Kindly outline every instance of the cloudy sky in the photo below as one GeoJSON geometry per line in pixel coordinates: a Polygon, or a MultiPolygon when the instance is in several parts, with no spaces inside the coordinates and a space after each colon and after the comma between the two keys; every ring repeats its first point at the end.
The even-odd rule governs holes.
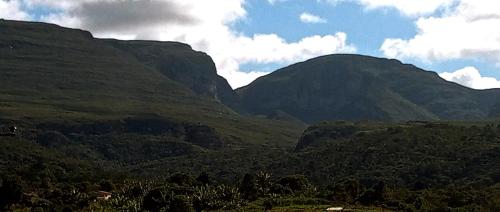
{"type": "Polygon", "coordinates": [[[438,73],[444,78],[477,89],[500,87],[500,48],[500,1],[494,0],[0,0],[0,18],[49,22],[65,26],[89,30],[97,37],[111,37],[121,39],[172,40],[188,43],[196,50],[204,51],[211,55],[217,66],[219,74],[227,78],[233,88],[246,85],[256,78],[284,66],[321,55],[336,53],[353,53],[398,59],[438,73]]]}

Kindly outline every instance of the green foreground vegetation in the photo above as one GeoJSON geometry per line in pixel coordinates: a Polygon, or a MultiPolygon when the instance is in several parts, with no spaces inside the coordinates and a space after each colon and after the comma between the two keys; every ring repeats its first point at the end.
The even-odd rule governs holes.
{"type": "Polygon", "coordinates": [[[89,133],[61,132],[40,128],[21,131],[16,137],[1,137],[2,146],[0,150],[1,168],[0,207],[6,210],[29,209],[83,210],[178,211],[222,210],[261,211],[265,209],[280,211],[322,210],[335,206],[360,210],[415,211],[423,210],[442,211],[499,211],[500,200],[500,123],[493,122],[475,123],[413,122],[396,124],[378,123],[325,122],[310,127],[306,130],[295,148],[271,148],[257,144],[240,150],[198,146],[194,140],[182,139],[171,132],[147,134],[137,131],[89,133]],[[97,191],[112,192],[109,200],[98,200],[97,191]]]}

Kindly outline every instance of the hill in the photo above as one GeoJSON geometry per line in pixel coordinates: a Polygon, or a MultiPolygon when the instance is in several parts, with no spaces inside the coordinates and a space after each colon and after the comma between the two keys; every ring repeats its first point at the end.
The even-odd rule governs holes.
{"type": "Polygon", "coordinates": [[[499,100],[500,90],[474,90],[443,80],[435,72],[425,71],[412,65],[403,64],[399,61],[358,55],[344,55],[338,54],[319,57],[280,69],[266,76],[261,77],[245,87],[236,90],[241,99],[241,104],[248,113],[267,115],[279,110],[296,117],[308,123],[313,123],[323,120],[373,120],[390,121],[413,120],[468,120],[489,118],[494,112],[499,100]]]}
{"type": "Polygon", "coordinates": [[[5,121],[10,120],[16,122],[28,121],[36,126],[41,123],[50,123],[45,126],[55,126],[54,130],[63,130],[58,128],[69,128],[75,125],[94,126],[96,121],[101,128],[113,128],[115,123],[130,117],[146,120],[151,119],[151,123],[158,123],[157,119],[178,123],[182,126],[201,125],[213,128],[230,144],[242,145],[251,144],[265,144],[291,146],[303,127],[284,122],[242,117],[220,102],[236,97],[225,79],[217,75],[214,64],[210,57],[204,53],[195,51],[185,44],[174,42],[102,40],[94,38],[89,32],[61,27],[50,24],[1,20],[0,25],[0,117],[5,121]],[[58,122],[65,124],[69,122],[69,127],[62,127],[58,122]]]}
{"type": "Polygon", "coordinates": [[[215,65],[211,58],[206,53],[193,51],[189,45],[181,43],[173,42],[143,41],[133,41],[105,40],[105,42],[132,55],[141,63],[149,67],[157,70],[168,78],[187,86],[196,93],[201,95],[210,97],[229,105],[236,100],[236,94],[225,79],[217,74],[215,65]]]}
{"type": "Polygon", "coordinates": [[[2,21],[0,34],[1,58],[0,64],[2,75],[0,86],[2,91],[1,96],[2,103],[1,110],[3,116],[32,117],[40,118],[49,117],[53,118],[60,117],[110,117],[121,114],[147,113],[153,111],[155,107],[161,106],[166,110],[171,109],[168,104],[162,104],[162,101],[176,101],[187,108],[192,108],[191,103],[197,102],[209,108],[218,108],[215,101],[203,101],[190,90],[154,70],[143,65],[134,58],[92,37],[90,33],[84,31],[63,28],[53,25],[37,23],[2,21]]]}
{"type": "MultiPolygon", "coordinates": [[[[291,155],[285,162],[273,164],[271,169],[282,174],[303,173],[314,182],[330,185],[330,189],[338,191],[330,193],[334,197],[345,198],[351,195],[339,194],[338,189],[345,185],[377,191],[378,182],[383,182],[385,191],[378,201],[383,201],[387,205],[410,205],[418,210],[424,210],[442,208],[461,208],[473,211],[474,205],[489,204],[495,205],[499,203],[487,203],[486,199],[498,200],[500,180],[500,170],[497,166],[500,158],[500,124],[496,122],[428,122],[385,123],[377,122],[341,122],[323,122],[309,127],[303,134],[296,147],[296,153],[291,155]]],[[[364,194],[358,190],[351,197],[355,201],[365,202],[364,194]]],[[[376,199],[372,192],[370,199],[376,199]]]]}
{"type": "Polygon", "coordinates": [[[312,125],[301,135],[306,123],[323,119],[422,120],[483,118],[499,113],[498,90],[477,91],[444,81],[435,74],[392,60],[352,55],[334,55],[317,58],[285,68],[260,79],[235,93],[224,78],[217,75],[212,61],[208,55],[193,50],[188,45],[174,42],[104,40],[93,38],[89,32],[46,24],[1,20],[0,25],[0,192],[0,210],[74,211],[157,211],[226,210],[260,211],[273,208],[277,210],[320,210],[333,205],[345,206],[349,209],[361,206],[360,212],[373,207],[398,211],[435,210],[497,211],[500,192],[499,155],[500,125],[495,122],[404,122],[396,123],[362,122],[326,122],[312,125]],[[241,116],[225,105],[257,114],[253,117],[241,116]],[[107,201],[98,197],[104,191],[111,191],[112,197],[107,201]]]}

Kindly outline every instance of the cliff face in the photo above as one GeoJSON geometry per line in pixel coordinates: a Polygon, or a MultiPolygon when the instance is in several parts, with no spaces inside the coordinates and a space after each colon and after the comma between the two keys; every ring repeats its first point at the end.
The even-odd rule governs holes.
{"type": "Polygon", "coordinates": [[[1,89],[0,100],[4,102],[12,102],[12,104],[4,104],[1,111],[7,113],[21,107],[19,99],[26,99],[24,106],[29,106],[33,103],[39,104],[50,113],[61,114],[57,111],[93,112],[97,111],[119,113],[124,112],[131,113],[135,111],[148,113],[155,103],[143,104],[153,100],[159,104],[163,101],[188,104],[188,108],[209,104],[215,110],[223,105],[215,102],[236,101],[235,93],[224,78],[218,76],[213,61],[207,54],[193,50],[189,45],[175,42],[133,41],[125,41],[96,39],[87,31],[65,28],[50,24],[1,20],[0,25],[0,45],[1,89]],[[203,102],[194,104],[197,100],[203,102]],[[208,102],[200,98],[207,98],[208,102]]]}
{"type": "Polygon", "coordinates": [[[214,63],[210,56],[205,53],[193,50],[189,45],[181,43],[175,42],[141,41],[131,41],[105,40],[105,42],[134,56],[140,62],[148,66],[157,70],[169,78],[186,86],[192,90],[197,94],[213,98],[225,103],[230,103],[227,101],[235,101],[235,93],[231,88],[225,79],[217,74],[216,68],[214,63]]]}
{"type": "Polygon", "coordinates": [[[202,113],[203,110],[224,111],[226,107],[214,100],[217,89],[217,76],[215,67],[210,57],[203,53],[194,51],[186,44],[168,42],[114,41],[95,39],[89,32],[42,23],[7,21],[1,20],[0,25],[0,104],[0,114],[18,116],[34,116],[49,117],[70,116],[75,117],[127,115],[141,113],[184,113],[202,113]],[[196,94],[212,97],[206,98],[196,94]]]}
{"type": "MultiPolygon", "coordinates": [[[[249,145],[256,143],[267,143],[271,145],[291,145],[303,128],[289,123],[243,117],[231,110],[222,103],[236,101],[237,97],[225,79],[217,75],[214,63],[208,55],[193,50],[188,45],[173,42],[129,41],[103,40],[95,38],[87,31],[66,28],[51,24],[0,20],[0,119],[9,121],[26,121],[33,124],[58,122],[111,123],[131,117],[142,118],[151,116],[168,119],[180,126],[186,131],[186,142],[207,148],[249,145]]],[[[113,133],[113,124],[92,124],[80,132],[90,135],[101,132],[113,133]]],[[[147,119],[139,123],[154,135],[154,129],[168,129],[168,124],[157,124],[156,119],[147,119]]],[[[53,137],[64,143],[64,138],[55,134],[48,134],[48,138],[53,137]]],[[[117,132],[128,129],[119,124],[117,132]]],[[[65,124],[49,130],[65,128],[65,124]]]]}
{"type": "Polygon", "coordinates": [[[180,83],[185,85],[195,92],[195,93],[215,98],[216,94],[216,83],[217,75],[215,65],[209,56],[202,52],[194,51],[189,45],[175,42],[137,41],[104,40],[108,43],[115,47],[131,54],[140,62],[152,68],[156,69],[169,78],[180,83]]]}

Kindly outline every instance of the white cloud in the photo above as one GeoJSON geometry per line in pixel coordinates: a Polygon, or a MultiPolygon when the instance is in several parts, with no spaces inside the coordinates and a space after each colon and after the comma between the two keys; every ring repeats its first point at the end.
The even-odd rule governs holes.
{"type": "Polygon", "coordinates": [[[269,72],[253,71],[249,72],[232,72],[228,73],[227,77],[233,79],[232,83],[231,81],[231,86],[235,88],[237,88],[245,86],[249,84],[256,79],[262,76],[269,74],[269,72]]]}
{"type": "Polygon", "coordinates": [[[292,63],[318,56],[338,52],[356,52],[355,47],[346,44],[346,37],[345,33],[335,33],[337,34],[322,36],[312,36],[301,39],[300,41],[291,43],[286,41],[282,38],[274,34],[259,34],[252,37],[238,36],[232,36],[225,37],[230,39],[221,44],[228,48],[214,48],[209,51],[213,57],[215,62],[218,66],[219,74],[227,78],[233,88],[243,86],[257,78],[267,73],[255,71],[248,74],[243,74],[242,72],[234,71],[239,69],[240,64],[251,63],[265,64],[276,63],[292,63]],[[244,75],[249,78],[243,79],[244,75]],[[226,50],[231,48],[231,51],[226,50]]]}
{"type": "Polygon", "coordinates": [[[15,0],[8,1],[0,0],[0,18],[8,19],[13,20],[29,20],[31,19],[30,15],[22,10],[21,5],[22,7],[22,2],[15,0]]]}
{"type": "Polygon", "coordinates": [[[405,15],[412,16],[430,14],[441,8],[452,5],[456,0],[358,0],[361,4],[365,5],[369,9],[392,8],[396,9],[405,15]]]}
{"type": "Polygon", "coordinates": [[[481,76],[480,72],[474,67],[465,67],[465,68],[458,70],[454,72],[446,72],[439,74],[443,79],[460,84],[464,86],[476,89],[481,89],[500,88],[500,81],[494,78],[490,77],[485,77],[481,76]]]}
{"type": "Polygon", "coordinates": [[[319,23],[327,23],[327,20],[319,16],[311,14],[307,12],[303,12],[299,17],[300,21],[304,23],[314,23],[312,24],[319,23]]]}
{"type": "Polygon", "coordinates": [[[274,4],[280,2],[284,2],[288,0],[267,0],[269,4],[274,5],[274,4]]]}
{"type": "Polygon", "coordinates": [[[370,10],[377,9],[395,9],[399,11],[404,15],[411,16],[425,15],[433,13],[439,9],[445,8],[452,5],[458,0],[316,0],[319,2],[327,2],[331,4],[335,5],[342,2],[352,2],[357,3],[363,5],[366,9],[370,10]]]}
{"type": "Polygon", "coordinates": [[[500,26],[500,7],[500,2],[487,0],[461,0],[457,6],[452,8],[447,12],[441,15],[419,18],[416,23],[418,30],[418,34],[410,39],[386,39],[381,47],[381,51],[387,56],[393,58],[418,58],[429,62],[441,60],[460,59],[469,59],[484,60],[488,62],[492,62],[500,65],[500,26]]]}
{"type": "Polygon", "coordinates": [[[158,0],[140,1],[141,5],[135,0],[62,0],[58,1],[46,0],[23,0],[26,7],[36,8],[41,6],[50,8],[57,12],[51,13],[41,17],[41,20],[69,27],[81,28],[89,30],[97,37],[110,37],[122,39],[142,39],[186,42],[191,45],[194,49],[207,52],[214,60],[220,75],[226,78],[233,88],[243,86],[256,78],[265,74],[264,72],[255,71],[247,73],[240,70],[241,65],[247,63],[267,64],[272,63],[291,63],[322,55],[343,52],[355,52],[356,48],[346,42],[346,33],[339,33],[323,36],[312,36],[306,37],[296,42],[289,42],[275,34],[262,34],[250,36],[246,36],[232,28],[233,24],[248,17],[244,6],[246,0],[218,0],[216,4],[212,1],[186,0],[158,0]],[[139,6],[148,10],[137,10],[139,6]]]}

